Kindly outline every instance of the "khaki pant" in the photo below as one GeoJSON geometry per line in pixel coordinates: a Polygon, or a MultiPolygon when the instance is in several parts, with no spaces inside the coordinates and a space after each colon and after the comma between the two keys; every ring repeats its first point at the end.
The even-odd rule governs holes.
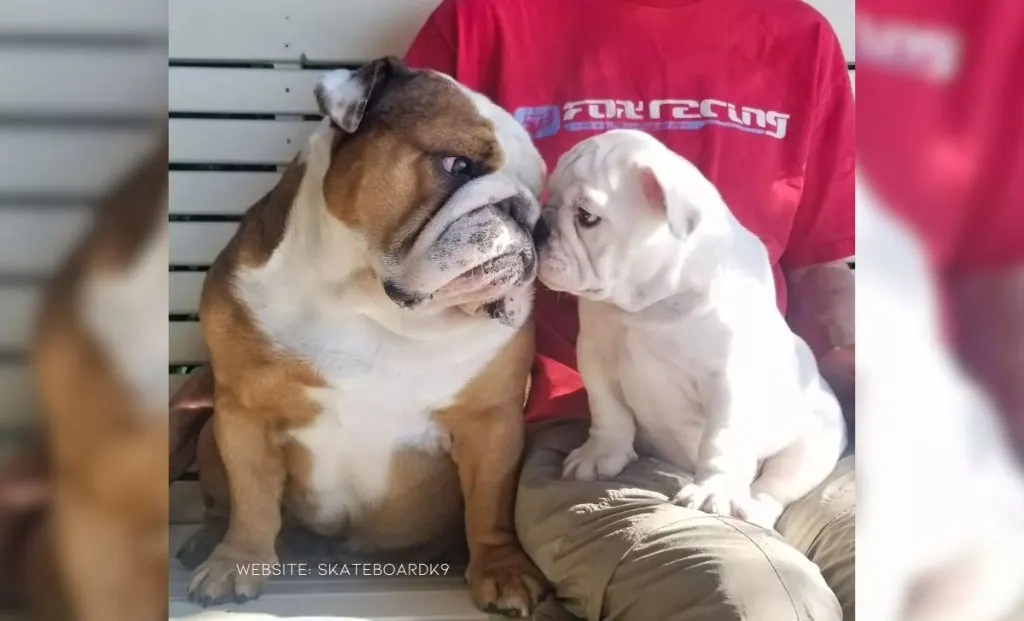
{"type": "Polygon", "coordinates": [[[535,620],[571,619],[568,613],[588,620],[645,621],[838,621],[853,621],[854,483],[851,457],[842,461],[834,476],[808,497],[788,508],[777,526],[784,537],[740,520],[710,515],[667,502],[690,478],[678,469],[657,459],[640,458],[613,480],[593,482],[561,481],[560,476],[564,456],[587,439],[587,421],[557,420],[530,425],[516,508],[516,527],[526,550],[553,584],[561,604],[543,604],[535,620]]]}

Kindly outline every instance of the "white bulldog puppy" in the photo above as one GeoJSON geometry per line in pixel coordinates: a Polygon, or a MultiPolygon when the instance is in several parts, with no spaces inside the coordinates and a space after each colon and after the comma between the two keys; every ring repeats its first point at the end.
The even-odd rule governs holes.
{"type": "Polygon", "coordinates": [[[786,505],[805,495],[829,475],[847,444],[839,403],[821,376],[809,346],[789,328],[778,309],[771,266],[765,246],[734,217],[714,186],[696,167],[645,132],[618,130],[584,140],[561,158],[549,182],[550,197],[537,238],[540,260],[539,277],[547,287],[579,296],[578,365],[589,395],[591,418],[589,439],[566,458],[562,477],[586,480],[616,476],[641,450],[692,472],[694,480],[680,492],[674,502],[706,512],[734,516],[771,529],[786,505]]]}

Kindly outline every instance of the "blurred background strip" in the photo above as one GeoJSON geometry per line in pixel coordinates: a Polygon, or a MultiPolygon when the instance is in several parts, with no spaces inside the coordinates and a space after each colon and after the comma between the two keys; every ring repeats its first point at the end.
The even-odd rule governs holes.
{"type": "Polygon", "coordinates": [[[57,2],[41,0],[6,0],[0,4],[0,258],[0,406],[0,459],[9,454],[31,430],[34,404],[26,354],[40,289],[75,241],[86,231],[94,204],[151,147],[156,120],[165,112],[167,90],[165,67],[167,28],[166,6],[162,2],[127,0],[91,0],[79,2],[57,2]]]}

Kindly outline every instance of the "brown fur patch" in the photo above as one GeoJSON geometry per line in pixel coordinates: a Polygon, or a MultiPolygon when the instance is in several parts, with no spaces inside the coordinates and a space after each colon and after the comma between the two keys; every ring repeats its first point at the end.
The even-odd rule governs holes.
{"type": "Polygon", "coordinates": [[[520,547],[514,525],[514,506],[524,440],[523,400],[533,356],[534,329],[532,322],[520,329],[516,336],[460,394],[455,406],[435,414],[438,421],[452,436],[452,457],[458,469],[465,505],[465,528],[470,557],[467,576],[475,603],[484,609],[495,605],[499,596],[504,603],[504,612],[515,612],[517,616],[527,616],[547,589],[545,578],[520,547]]]}
{"type": "Polygon", "coordinates": [[[359,131],[338,141],[324,183],[324,193],[329,210],[346,225],[365,234],[372,248],[391,249],[402,246],[431,216],[455,189],[440,167],[439,160],[450,155],[471,158],[487,171],[499,168],[503,162],[493,123],[480,115],[460,88],[442,76],[422,71],[399,73],[381,86],[382,92],[376,105],[365,112],[359,131]]]}
{"type": "MultiPolygon", "coordinates": [[[[200,306],[200,321],[212,361],[214,414],[200,435],[196,457],[209,521],[224,520],[232,510],[236,510],[240,545],[257,559],[269,560],[274,552],[274,541],[280,526],[280,505],[289,467],[281,431],[311,422],[318,411],[306,396],[306,388],[325,384],[312,366],[275,348],[262,333],[247,307],[234,294],[232,281],[239,266],[257,267],[266,263],[283,238],[294,201],[306,169],[297,157],[286,171],[277,185],[247,211],[235,234],[211,266],[203,285],[200,306]],[[233,507],[232,498],[242,499],[243,506],[233,507]]],[[[219,543],[219,535],[214,541],[205,530],[185,548],[209,547],[219,543]]],[[[185,549],[190,562],[201,561],[210,550],[185,549]]]]}
{"type": "Polygon", "coordinates": [[[303,395],[305,386],[323,386],[323,381],[310,365],[276,350],[263,335],[247,308],[235,297],[231,283],[237,266],[255,267],[266,263],[283,238],[291,208],[306,167],[296,160],[287,170],[278,184],[246,213],[236,233],[208,271],[201,294],[200,317],[206,342],[211,354],[217,407],[226,402],[235,407],[258,414],[268,422],[283,417],[296,425],[312,420],[314,411],[303,395]]]}
{"type": "Polygon", "coordinates": [[[256,267],[265,263],[283,239],[293,203],[305,174],[306,166],[297,158],[288,166],[277,185],[247,211],[232,242],[238,244],[238,260],[241,265],[256,267]]]}

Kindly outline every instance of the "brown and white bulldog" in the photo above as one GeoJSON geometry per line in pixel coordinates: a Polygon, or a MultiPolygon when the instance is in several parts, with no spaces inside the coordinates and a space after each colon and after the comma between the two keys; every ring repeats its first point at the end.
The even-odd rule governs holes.
{"type": "Polygon", "coordinates": [[[511,116],[483,96],[436,72],[411,69],[395,58],[383,58],[354,71],[329,72],[314,91],[325,118],[275,188],[248,211],[235,235],[208,272],[199,309],[215,380],[215,414],[198,442],[200,478],[211,517],[230,515],[225,537],[192,575],[189,597],[204,603],[257,597],[265,577],[239,572],[240,564],[276,562],[275,539],[282,528],[282,511],[315,532],[340,538],[362,551],[408,550],[440,540],[463,524],[470,555],[467,576],[476,604],[482,609],[526,616],[544,591],[544,579],[519,546],[513,529],[513,506],[523,439],[522,411],[532,356],[533,333],[530,315],[536,259],[531,232],[537,220],[545,165],[525,132],[511,116]]]}

